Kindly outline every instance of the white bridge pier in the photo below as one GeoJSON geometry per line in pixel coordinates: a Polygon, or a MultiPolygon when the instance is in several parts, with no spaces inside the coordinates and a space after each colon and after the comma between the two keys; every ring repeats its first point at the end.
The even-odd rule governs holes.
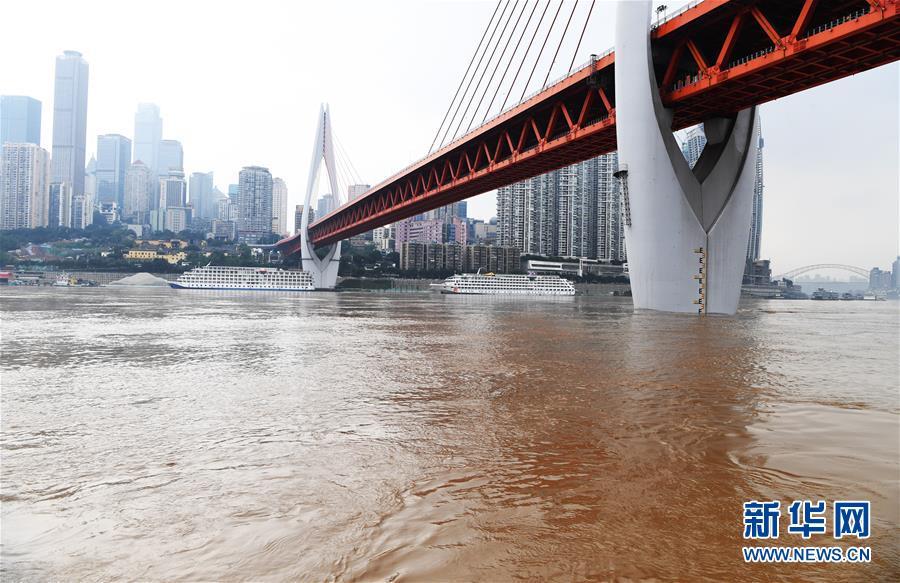
{"type": "Polygon", "coordinates": [[[749,233],[757,151],[754,146],[758,128],[757,107],[741,111],[735,118],[704,120],[707,144],[693,170],[687,163],[671,131],[672,113],[663,107],[653,67],[650,44],[651,0],[618,2],[615,75],[617,140],[620,169],[618,176],[622,187],[625,209],[625,235],[634,308],[673,312],[734,314],[737,309],[749,233]]]}
{"type": "Polygon", "coordinates": [[[302,268],[312,274],[314,286],[318,289],[334,289],[337,282],[341,251],[341,242],[339,241],[327,247],[323,257],[319,257],[309,238],[308,232],[310,209],[315,195],[318,175],[321,163],[324,161],[331,191],[336,200],[340,199],[333,147],[330,117],[327,105],[322,104],[311,159],[307,191],[305,197],[300,229],[301,241],[301,258],[302,268]]]}

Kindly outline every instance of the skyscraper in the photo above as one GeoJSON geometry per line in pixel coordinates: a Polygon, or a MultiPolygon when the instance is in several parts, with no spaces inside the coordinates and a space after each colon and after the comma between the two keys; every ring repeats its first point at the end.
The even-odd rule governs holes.
{"type": "Polygon", "coordinates": [[[323,217],[329,213],[337,207],[335,197],[332,193],[325,193],[318,200],[316,210],[317,217],[323,217]]]}
{"type": "Polygon", "coordinates": [[[25,96],[6,96],[0,96],[0,145],[7,143],[29,143],[40,145],[41,131],[41,101],[25,96]]]}
{"type": "Polygon", "coordinates": [[[582,163],[590,169],[590,187],[595,189],[597,197],[596,206],[596,258],[605,261],[626,261],[622,197],[618,182],[614,175],[618,168],[618,152],[612,152],[582,163]]]}
{"type": "MultiPolygon", "coordinates": [[[[295,205],[294,222],[294,235],[300,231],[302,223],[302,216],[304,208],[304,205],[295,205]]],[[[308,219],[310,223],[315,222],[315,209],[311,208],[308,219]]]]}
{"type": "Polygon", "coordinates": [[[611,153],[498,189],[497,202],[498,215],[497,234],[499,246],[519,248],[522,252],[553,256],[570,256],[602,259],[606,261],[621,261],[625,260],[624,231],[621,219],[620,195],[613,174],[617,169],[617,154],[611,153]]]}
{"type": "Polygon", "coordinates": [[[32,143],[7,143],[2,145],[2,168],[0,168],[0,229],[5,230],[40,227],[48,225],[49,201],[49,182],[50,162],[47,151],[32,143]]]}
{"type": "Polygon", "coordinates": [[[135,116],[134,145],[134,161],[140,160],[149,168],[155,177],[159,174],[158,164],[159,160],[159,147],[162,136],[162,121],[159,108],[154,103],[140,103],[135,116]]]}
{"type": "Polygon", "coordinates": [[[288,192],[286,184],[282,178],[273,178],[273,208],[272,231],[279,235],[287,235],[287,225],[288,206],[287,204],[288,192]]]}
{"type": "Polygon", "coordinates": [[[129,168],[125,176],[125,190],[122,215],[127,220],[132,220],[142,224],[146,222],[146,213],[152,209],[152,202],[155,191],[154,184],[157,175],[151,173],[150,168],[138,159],[129,168]]]}
{"type": "Polygon", "coordinates": [[[267,235],[272,234],[272,196],[273,180],[271,174],[267,168],[256,166],[249,166],[243,168],[239,174],[238,211],[238,235],[241,242],[255,243],[267,235]]]}
{"type": "Polygon", "coordinates": [[[368,191],[372,187],[367,184],[353,184],[348,186],[348,201],[353,200],[368,191]]]}
{"type": "Polygon", "coordinates": [[[168,175],[159,179],[159,209],[178,208],[185,207],[187,203],[187,186],[185,182],[183,172],[175,170],[171,170],[168,175]]]}
{"type": "Polygon", "coordinates": [[[214,178],[212,172],[205,173],[197,172],[191,173],[189,185],[190,203],[193,209],[193,217],[203,219],[211,219],[216,218],[217,209],[216,206],[217,201],[214,192],[214,178]]]}
{"type": "Polygon", "coordinates": [[[532,210],[534,202],[534,192],[537,181],[533,178],[499,188],[497,192],[498,240],[500,246],[516,247],[527,253],[531,253],[531,243],[533,236],[532,228],[534,223],[532,210]]]}
{"type": "Polygon", "coordinates": [[[124,205],[125,191],[125,175],[130,165],[131,159],[131,140],[124,136],[117,134],[98,135],[96,168],[95,173],[97,183],[96,190],[98,203],[116,203],[120,209],[124,205]]]}
{"type": "Polygon", "coordinates": [[[88,195],[93,200],[95,199],[96,191],[96,159],[92,156],[84,170],[84,190],[83,194],[88,195]]]}
{"type": "Polygon", "coordinates": [[[755,178],[752,203],[752,211],[749,240],[747,252],[747,258],[751,261],[756,261],[760,259],[763,200],[763,153],[764,141],[760,131],[760,135],[757,138],[757,158],[755,170],[755,178]]]}
{"type": "Polygon", "coordinates": [[[170,171],[184,172],[183,148],[181,143],[176,140],[161,140],[159,143],[159,153],[157,173],[161,178],[168,176],[170,171]]]}
{"type": "Polygon", "coordinates": [[[687,133],[685,140],[682,144],[682,152],[690,167],[693,168],[700,156],[707,142],[704,130],[704,126],[701,124],[690,129],[687,133]]]}
{"type": "Polygon", "coordinates": [[[52,181],[58,183],[70,183],[76,196],[84,193],[87,105],[88,97],[88,65],[79,52],[66,50],[63,55],[56,58],[52,158],[52,181]]]}

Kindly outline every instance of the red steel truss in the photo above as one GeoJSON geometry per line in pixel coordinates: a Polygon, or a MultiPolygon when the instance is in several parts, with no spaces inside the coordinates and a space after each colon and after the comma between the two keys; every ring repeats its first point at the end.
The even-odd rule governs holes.
{"type": "MultiPolygon", "coordinates": [[[[730,116],[743,109],[900,59],[900,0],[706,0],[661,23],[652,32],[654,63],[662,100],[673,112],[673,131],[716,117],[730,116]]],[[[610,52],[459,139],[395,175],[310,225],[310,238],[316,246],[326,245],[392,222],[608,152],[616,150],[614,53],[610,52]]],[[[300,251],[299,235],[279,241],[278,248],[289,255],[300,251]]]]}

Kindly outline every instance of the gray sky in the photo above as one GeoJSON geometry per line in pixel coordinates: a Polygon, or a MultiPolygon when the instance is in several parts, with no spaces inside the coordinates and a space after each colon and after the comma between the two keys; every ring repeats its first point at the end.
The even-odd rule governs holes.
{"type": "MultiPolygon", "coordinates": [[[[364,182],[377,183],[425,154],[495,4],[491,2],[297,2],[261,0],[255,2],[159,1],[150,4],[118,1],[50,2],[11,2],[4,6],[5,32],[0,38],[0,93],[29,95],[43,101],[43,147],[50,149],[54,57],[67,49],[80,50],[91,65],[87,153],[95,152],[98,133],[120,133],[133,138],[133,117],[138,101],[159,104],[164,122],[164,137],[184,143],[186,172],[214,170],[216,182],[224,191],[243,165],[263,165],[288,182],[291,209],[304,191],[319,103],[329,102],[335,131],[364,182]]],[[[898,252],[898,156],[900,72],[897,63],[762,106],[765,153],[765,200],[762,254],[773,259],[775,272],[815,262],[887,267],[898,252]]],[[[614,2],[597,2],[575,65],[613,46],[614,2]]],[[[488,218],[496,213],[493,192],[469,200],[469,216],[488,218]]],[[[573,56],[576,34],[563,45],[550,79],[566,73],[573,56]]],[[[572,27],[580,27],[589,2],[580,2],[572,27]]],[[[558,31],[571,8],[567,4],[556,27],[558,31]]],[[[528,92],[544,80],[535,78],[528,92]]]]}

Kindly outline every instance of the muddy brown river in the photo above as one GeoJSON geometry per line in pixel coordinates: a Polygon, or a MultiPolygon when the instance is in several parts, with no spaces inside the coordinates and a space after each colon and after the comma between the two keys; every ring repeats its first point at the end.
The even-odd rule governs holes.
{"type": "Polygon", "coordinates": [[[900,307],[897,302],[748,301],[735,318],[633,313],[629,299],[598,296],[522,299],[389,293],[258,294],[157,289],[0,289],[2,421],[2,580],[529,581],[631,580],[884,581],[900,579],[900,356],[900,307]],[[871,537],[863,542],[815,534],[807,541],[785,533],[788,515],[782,516],[780,545],[870,546],[871,564],[745,564],[741,505],[748,500],[805,500],[871,500],[871,537]]]}

